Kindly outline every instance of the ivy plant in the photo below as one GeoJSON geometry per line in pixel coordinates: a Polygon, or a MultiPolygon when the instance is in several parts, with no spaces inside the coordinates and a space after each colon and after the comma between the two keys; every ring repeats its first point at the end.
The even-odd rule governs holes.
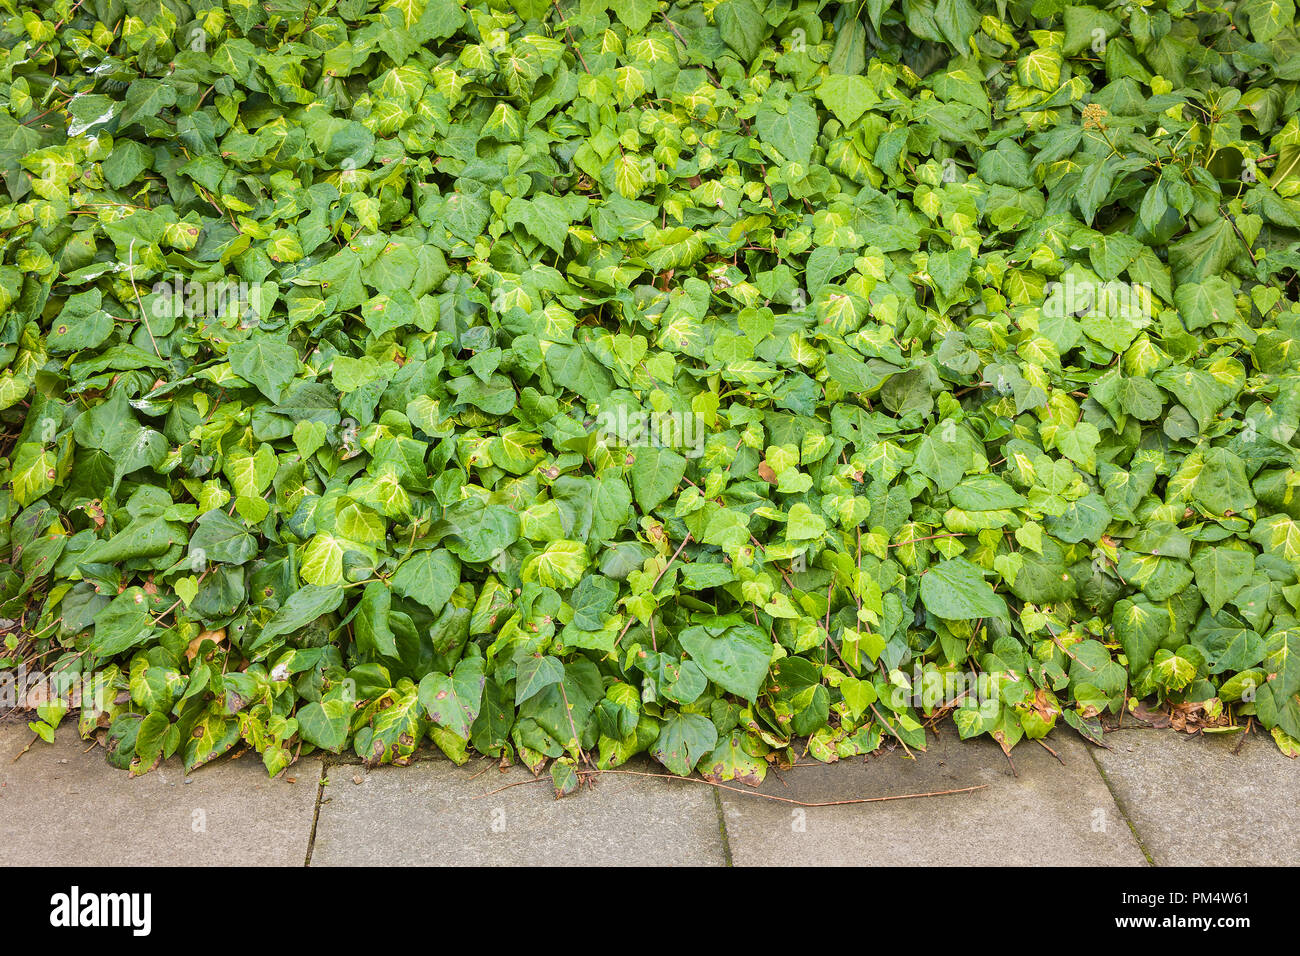
{"type": "Polygon", "coordinates": [[[457,762],[477,753],[551,769],[558,791],[574,789],[584,764],[608,769],[644,752],[673,772],[755,782],[800,751],[829,762],[891,746],[924,749],[926,721],[950,714],[963,737],[989,733],[1006,749],[1064,724],[1095,741],[1103,718],[1153,697],[1194,728],[1262,725],[1288,753],[1300,749],[1300,118],[1300,37],[1293,0],[771,0],[0,0],[0,613],[9,623],[3,665],[37,667],[68,694],[44,698],[32,729],[48,738],[73,706],[82,735],[100,734],[112,763],[138,774],[177,754],[189,769],[245,745],[274,773],[316,749],[402,765],[426,740],[457,762]]]}

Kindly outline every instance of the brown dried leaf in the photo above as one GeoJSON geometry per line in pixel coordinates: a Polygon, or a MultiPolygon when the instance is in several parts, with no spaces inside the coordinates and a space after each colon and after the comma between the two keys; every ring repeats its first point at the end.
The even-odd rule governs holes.
{"type": "Polygon", "coordinates": [[[205,630],[199,633],[189,644],[186,651],[187,660],[192,661],[198,653],[204,641],[210,640],[219,646],[226,640],[225,628],[214,630],[205,630]]]}

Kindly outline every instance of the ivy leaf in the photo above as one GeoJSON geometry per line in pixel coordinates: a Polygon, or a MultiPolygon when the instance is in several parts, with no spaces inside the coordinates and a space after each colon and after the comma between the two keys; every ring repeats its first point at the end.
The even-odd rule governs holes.
{"type": "Polygon", "coordinates": [[[1257,503],[1247,478],[1244,463],[1228,449],[1219,447],[1209,449],[1206,453],[1199,473],[1191,489],[1192,497],[1214,515],[1225,515],[1239,513],[1253,507],[1257,503]]]}
{"type": "Polygon", "coordinates": [[[679,486],[687,470],[687,459],[670,448],[650,446],[636,449],[633,455],[634,461],[630,472],[632,488],[637,504],[643,512],[651,512],[665,502],[679,486]]]}
{"type": "Polygon", "coordinates": [[[962,620],[991,617],[1005,617],[1008,611],[1005,599],[995,593],[985,580],[980,569],[963,558],[951,558],[934,566],[921,578],[921,598],[926,608],[940,618],[952,620],[962,620]]]}
{"type": "Polygon", "coordinates": [[[347,739],[351,709],[350,705],[342,699],[334,698],[320,701],[311,701],[299,709],[296,714],[301,734],[304,740],[323,749],[336,753],[340,752],[347,739]]]}
{"type": "Polygon", "coordinates": [[[752,0],[725,0],[713,12],[723,41],[745,62],[753,60],[766,34],[766,26],[759,10],[752,0]]]}
{"type": "Polygon", "coordinates": [[[506,221],[511,224],[519,223],[531,234],[556,252],[562,251],[570,224],[584,215],[588,202],[580,197],[567,197],[568,200],[543,194],[531,199],[515,198],[506,209],[506,221]]]}
{"type": "Polygon", "coordinates": [[[544,551],[531,558],[524,566],[522,574],[525,581],[535,581],[543,586],[563,589],[572,587],[578,583],[588,563],[585,547],[579,541],[559,540],[550,543],[544,551]]]}
{"type": "Polygon", "coordinates": [[[120,129],[124,129],[141,117],[158,117],[163,110],[176,104],[177,98],[175,87],[169,83],[149,78],[141,78],[133,81],[127,91],[122,111],[118,119],[120,129]]]}
{"type": "Polygon", "coordinates": [[[519,705],[533,697],[549,686],[562,683],[565,676],[564,666],[560,660],[551,656],[527,656],[519,663],[517,671],[515,705],[519,705]]]}
{"type": "Polygon", "coordinates": [[[851,126],[869,109],[881,101],[867,77],[859,75],[847,75],[832,73],[824,78],[817,91],[817,95],[827,107],[845,127],[851,126]]]}
{"type": "Polygon", "coordinates": [[[674,716],[664,723],[651,750],[651,755],[672,772],[681,775],[688,775],[716,746],[718,735],[716,728],[708,718],[698,714],[683,713],[674,716]]]}
{"type": "Polygon", "coordinates": [[[697,626],[686,629],[679,636],[682,646],[709,679],[724,689],[746,700],[754,701],[767,674],[772,651],[771,641],[751,625],[743,624],[725,628],[716,634],[716,628],[697,626]]]}
{"type": "Polygon", "coordinates": [[[265,333],[254,333],[249,339],[231,346],[228,355],[233,370],[241,377],[257,387],[270,402],[278,403],[283,399],[286,388],[296,374],[299,364],[298,352],[286,341],[265,333]]]}
{"type": "Polygon", "coordinates": [[[479,715],[485,681],[483,660],[477,656],[461,660],[451,675],[431,673],[421,679],[418,691],[420,701],[431,721],[468,741],[473,724],[479,715]]]}
{"type": "Polygon", "coordinates": [[[1236,317],[1236,307],[1231,286],[1220,276],[1208,276],[1203,282],[1182,284],[1175,290],[1174,301],[1188,329],[1195,330],[1217,323],[1228,323],[1236,317]]]}
{"type": "Polygon", "coordinates": [[[113,329],[113,317],[101,308],[102,296],[98,289],[93,289],[70,296],[54,321],[47,342],[52,352],[73,352],[97,347],[107,340],[113,329]]]}
{"type": "Polygon", "coordinates": [[[150,607],[142,587],[132,586],[118,595],[105,607],[94,615],[94,632],[91,648],[96,655],[106,658],[149,641],[153,635],[150,620],[150,607]]]}
{"type": "Polygon", "coordinates": [[[759,136],[788,159],[805,164],[809,162],[816,139],[818,127],[816,112],[806,98],[796,96],[786,104],[761,106],[756,117],[756,125],[759,136]]]}
{"type": "Polygon", "coordinates": [[[460,579],[460,563],[446,550],[419,551],[400,566],[390,582],[395,593],[420,603],[432,610],[438,611],[447,602],[460,579]]]}
{"type": "Polygon", "coordinates": [[[715,783],[721,783],[733,780],[753,786],[759,786],[765,778],[768,766],[765,759],[750,754],[744,747],[744,734],[733,732],[723,738],[701,766],[701,772],[704,778],[715,783]]]}
{"type": "Polygon", "coordinates": [[[318,618],[337,609],[343,600],[343,589],[339,587],[322,587],[308,584],[295,591],[273,615],[262,628],[259,638],[260,643],[266,643],[277,637],[299,631],[318,618]]]}
{"type": "Polygon", "coordinates": [[[239,565],[245,564],[257,551],[257,542],[242,524],[235,521],[224,512],[216,508],[200,516],[196,528],[189,541],[189,555],[202,566],[207,560],[239,565]]]}

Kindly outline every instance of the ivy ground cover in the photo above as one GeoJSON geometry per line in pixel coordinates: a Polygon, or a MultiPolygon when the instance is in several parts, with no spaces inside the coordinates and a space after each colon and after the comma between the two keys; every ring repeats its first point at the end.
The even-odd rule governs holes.
{"type": "Polygon", "coordinates": [[[1264,727],[1291,754],[1300,746],[1300,305],[1300,38],[1293,1],[867,0],[863,3],[457,0],[0,0],[0,423],[0,601],[8,675],[47,675],[32,729],[49,738],[70,711],[119,766],[143,773],[175,753],[191,768],[247,744],[274,774],[316,748],[400,765],[426,740],[459,762],[476,752],[550,769],[559,792],[645,751],[675,773],[758,781],[772,762],[925,747],[925,721],[949,713],[963,737],[989,733],[1006,749],[1065,724],[1095,741],[1103,718],[1153,698],[1186,728],[1264,727]]]}

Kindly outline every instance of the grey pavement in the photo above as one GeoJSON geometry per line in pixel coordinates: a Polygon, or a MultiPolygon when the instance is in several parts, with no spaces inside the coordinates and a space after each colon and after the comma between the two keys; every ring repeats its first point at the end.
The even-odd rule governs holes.
{"type": "Polygon", "coordinates": [[[872,864],[1002,865],[1295,864],[1300,848],[1300,762],[1284,757],[1267,736],[1192,737],[1169,730],[1120,730],[1107,735],[1108,750],[1090,746],[1068,730],[1054,733],[1045,747],[1026,741],[1007,759],[990,739],[959,741],[950,724],[913,760],[899,751],[822,766],[805,757],[796,768],[770,773],[760,788],[665,779],[648,759],[591,779],[578,793],[556,801],[548,778],[479,758],[460,768],[436,754],[424,754],[410,767],[370,770],[348,760],[305,758],[272,781],[254,754],[221,760],[185,776],[176,761],[135,780],[106,764],[103,751],[62,728],[54,746],[37,741],[15,761],[34,736],[21,724],[0,725],[0,838],[9,862],[50,865],[227,864],[355,865],[456,864],[845,865],[872,864]]]}
{"type": "Polygon", "coordinates": [[[732,792],[721,794],[733,862],[737,865],[1029,865],[1046,862],[1062,865],[1145,864],[1145,857],[1092,762],[1085,742],[1063,733],[1049,743],[1059,760],[1033,741],[1012,750],[1015,771],[996,743],[987,737],[962,741],[950,726],[920,754],[911,760],[897,753],[839,764],[799,766],[779,776],[770,773],[758,791],[811,804],[870,796],[934,792],[982,786],[978,791],[925,798],[806,808],[732,792]]]}
{"type": "Polygon", "coordinates": [[[53,745],[38,740],[17,760],[13,759],[34,736],[23,724],[0,725],[0,842],[9,864],[64,866],[157,865],[291,865],[303,863],[309,846],[322,769],[320,759],[302,759],[279,779],[270,779],[260,759],[251,752],[236,760],[218,760],[186,777],[178,760],[169,761],[153,772],[136,778],[107,764],[102,748],[78,739],[71,720],[57,734],[53,745]]]}
{"type": "Polygon", "coordinates": [[[1095,751],[1095,759],[1125,816],[1129,819],[1155,865],[1231,866],[1294,865],[1300,861],[1300,761],[1284,758],[1268,735],[1209,735],[1199,738],[1159,730],[1121,730],[1105,736],[1112,749],[1095,751]]]}
{"type": "MultiPolygon", "coordinates": [[[[548,773],[538,779],[519,765],[502,774],[495,761],[480,759],[458,768],[443,759],[428,759],[403,767],[380,767],[367,773],[355,766],[332,766],[322,802],[311,865],[531,865],[722,865],[726,860],[716,803],[710,787],[684,781],[611,774],[568,798],[556,800],[548,773]]],[[[648,762],[632,769],[654,770],[648,762]]]]}

